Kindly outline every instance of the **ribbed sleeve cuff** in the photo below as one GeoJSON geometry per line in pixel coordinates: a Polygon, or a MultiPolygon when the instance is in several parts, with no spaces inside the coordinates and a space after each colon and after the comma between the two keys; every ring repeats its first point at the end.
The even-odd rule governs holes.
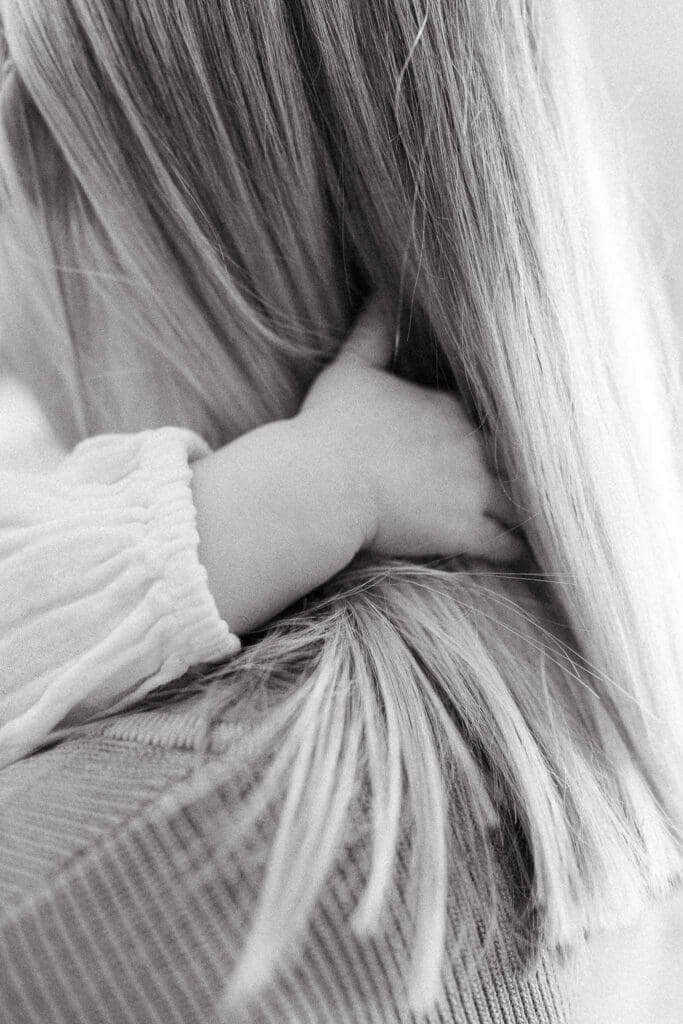
{"type": "Polygon", "coordinates": [[[142,433],[138,456],[139,466],[125,481],[131,498],[147,498],[147,522],[142,551],[150,572],[162,583],[156,597],[164,606],[173,627],[169,630],[166,663],[167,671],[172,671],[175,664],[180,672],[196,664],[221,660],[237,652],[242,643],[221,617],[209,589],[206,569],[199,560],[199,538],[196,522],[196,512],[191,491],[192,461],[209,451],[201,440],[191,433],[177,428],[164,428],[142,433]]]}
{"type": "Polygon", "coordinates": [[[101,435],[82,442],[53,471],[45,474],[2,473],[4,503],[0,510],[0,534],[5,545],[0,591],[0,765],[30,752],[59,724],[74,724],[124,709],[154,689],[182,675],[189,667],[227,659],[242,646],[220,615],[208,585],[207,573],[200,561],[196,514],[191,486],[192,462],[210,451],[204,440],[186,429],[167,427],[128,435],[101,435]]]}

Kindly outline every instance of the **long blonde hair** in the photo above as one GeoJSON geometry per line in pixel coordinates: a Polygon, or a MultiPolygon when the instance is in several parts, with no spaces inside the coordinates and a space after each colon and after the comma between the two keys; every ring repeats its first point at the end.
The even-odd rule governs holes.
{"type": "Polygon", "coordinates": [[[231,989],[234,996],[258,992],[300,938],[341,847],[351,809],[366,798],[371,867],[352,923],[361,935],[380,928],[401,833],[409,829],[414,927],[411,997],[415,1010],[427,1006],[437,993],[449,884],[469,885],[457,851],[472,846],[493,860],[501,841],[514,847],[537,942],[572,942],[585,929],[621,919],[680,870],[682,708],[681,477],[677,443],[678,353],[657,273],[637,231],[617,155],[606,145],[566,0],[268,0],[128,0],[13,0],[4,19],[7,48],[2,87],[3,346],[9,363],[47,352],[54,369],[49,396],[70,440],[101,430],[133,430],[173,421],[192,426],[217,445],[266,420],[293,414],[310,380],[335,352],[362,297],[373,287],[390,289],[402,316],[398,371],[427,385],[457,388],[475,420],[487,432],[501,473],[522,513],[534,563],[517,575],[460,559],[436,563],[363,558],[249,642],[239,656],[206,679],[206,716],[256,719],[266,760],[250,806],[255,816],[279,792],[280,815],[261,897],[231,989]],[[456,837],[449,827],[449,800],[456,791],[472,810],[456,837]]]}

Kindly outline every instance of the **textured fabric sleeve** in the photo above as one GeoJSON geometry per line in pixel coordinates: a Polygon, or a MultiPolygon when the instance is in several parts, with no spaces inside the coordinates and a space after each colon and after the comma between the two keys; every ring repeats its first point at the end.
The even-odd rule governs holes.
{"type": "Polygon", "coordinates": [[[0,472],[0,764],[6,764],[37,747],[57,724],[72,724],[126,707],[151,690],[179,676],[192,665],[224,659],[240,648],[240,641],[222,620],[208,588],[206,571],[199,561],[195,510],[190,486],[192,461],[209,451],[204,441],[190,431],[170,427],[126,435],[103,435],[83,441],[49,473],[0,472]]]}

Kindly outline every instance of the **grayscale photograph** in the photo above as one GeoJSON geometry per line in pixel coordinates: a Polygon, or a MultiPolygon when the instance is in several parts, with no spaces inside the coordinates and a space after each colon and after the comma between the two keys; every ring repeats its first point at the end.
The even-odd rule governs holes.
{"type": "Polygon", "coordinates": [[[0,0],[0,1024],[683,1024],[683,2],[660,0],[0,0]]]}

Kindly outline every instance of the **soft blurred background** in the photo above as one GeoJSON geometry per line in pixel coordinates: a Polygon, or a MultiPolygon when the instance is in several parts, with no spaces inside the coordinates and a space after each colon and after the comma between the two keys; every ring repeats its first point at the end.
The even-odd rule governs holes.
{"type": "Polygon", "coordinates": [[[588,27],[594,57],[606,81],[630,139],[629,148],[634,175],[638,178],[654,218],[660,223],[665,239],[666,274],[673,304],[679,323],[683,324],[683,162],[683,0],[578,0],[588,27]]]}

